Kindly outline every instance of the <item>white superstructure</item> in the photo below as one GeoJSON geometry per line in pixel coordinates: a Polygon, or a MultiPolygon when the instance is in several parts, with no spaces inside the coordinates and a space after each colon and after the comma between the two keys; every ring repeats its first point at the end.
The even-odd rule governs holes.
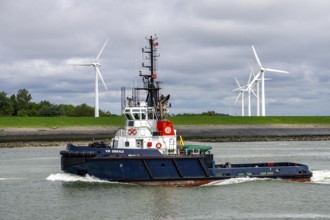
{"type": "Polygon", "coordinates": [[[122,147],[141,149],[150,149],[154,148],[158,149],[161,153],[166,154],[177,154],[177,148],[176,131],[173,127],[172,123],[166,120],[157,120],[157,116],[154,107],[147,107],[145,102],[140,102],[139,106],[133,107],[126,107],[123,112],[124,116],[126,117],[126,121],[125,128],[119,129],[116,134],[112,141],[112,146],[115,148],[122,147]]]}

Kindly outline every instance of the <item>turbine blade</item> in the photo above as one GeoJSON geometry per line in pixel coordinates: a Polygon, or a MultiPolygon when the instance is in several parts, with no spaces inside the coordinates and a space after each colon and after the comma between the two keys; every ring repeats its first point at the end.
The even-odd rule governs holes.
{"type": "Polygon", "coordinates": [[[251,83],[252,73],[251,71],[249,78],[247,86],[248,85],[251,83]]]}
{"type": "Polygon", "coordinates": [[[240,84],[235,76],[234,78],[239,88],[241,88],[240,84]]]}
{"type": "Polygon", "coordinates": [[[287,71],[279,70],[267,68],[266,67],[265,71],[273,72],[284,73],[288,73],[286,74],[290,73],[287,71]]]}
{"type": "Polygon", "coordinates": [[[234,104],[235,105],[241,95],[241,91],[236,98],[234,104]]]}
{"type": "Polygon", "coordinates": [[[255,84],[256,81],[257,83],[259,79],[260,81],[260,71],[255,75],[254,73],[253,76],[252,82],[251,80],[250,83],[247,85],[251,85],[250,86],[255,84]]]}
{"type": "Polygon", "coordinates": [[[261,68],[259,69],[263,69],[260,61],[255,49],[253,45],[252,44],[252,48],[257,62],[259,67],[261,68]]]}
{"type": "Polygon", "coordinates": [[[107,87],[104,81],[100,71],[98,67],[95,67],[96,70],[98,74],[99,75],[102,82],[106,90],[107,90],[107,87]]]}
{"type": "Polygon", "coordinates": [[[251,92],[255,95],[253,96],[257,97],[257,94],[253,91],[255,90],[251,90],[251,92]]]}
{"type": "Polygon", "coordinates": [[[251,72],[253,75],[254,78],[255,76],[255,74],[253,69],[250,63],[249,64],[249,65],[251,72]]]}
{"type": "Polygon", "coordinates": [[[109,40],[110,39],[107,39],[104,44],[103,46],[99,52],[95,60],[96,61],[98,61],[101,55],[107,44],[109,40]]]}

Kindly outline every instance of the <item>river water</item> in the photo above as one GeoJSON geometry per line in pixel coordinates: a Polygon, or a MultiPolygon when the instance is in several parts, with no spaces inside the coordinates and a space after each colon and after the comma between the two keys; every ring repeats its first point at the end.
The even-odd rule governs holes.
{"type": "Polygon", "coordinates": [[[48,147],[6,148],[0,149],[0,219],[6,220],[23,219],[162,219],[330,219],[330,142],[265,142],[243,143],[204,143],[212,146],[216,162],[275,162],[288,161],[308,164],[314,175],[311,182],[303,183],[280,180],[245,178],[228,179],[204,186],[187,188],[181,187],[169,187],[139,186],[107,182],[90,177],[83,178],[65,174],[60,171],[60,157],[59,152],[64,147],[48,147]]]}

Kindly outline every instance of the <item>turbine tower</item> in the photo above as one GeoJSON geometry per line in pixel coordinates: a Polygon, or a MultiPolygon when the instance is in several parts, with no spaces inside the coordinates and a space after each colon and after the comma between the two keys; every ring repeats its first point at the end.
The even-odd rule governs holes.
{"type": "Polygon", "coordinates": [[[261,115],[264,116],[265,116],[265,81],[265,72],[267,71],[272,72],[285,73],[289,73],[289,72],[281,70],[272,69],[268,68],[264,68],[261,63],[255,49],[253,45],[252,44],[253,53],[254,51],[255,58],[260,69],[257,75],[261,75],[261,93],[261,102],[262,106],[261,111],[262,109],[261,115]]]}
{"type": "Polygon", "coordinates": [[[259,94],[259,90],[260,86],[259,88],[260,77],[260,73],[259,71],[257,75],[256,76],[253,69],[251,65],[252,64],[249,64],[251,72],[250,74],[254,75],[252,76],[254,77],[252,81],[250,82],[251,86],[256,85],[257,91],[257,93],[255,95],[257,99],[257,105],[256,103],[257,111],[257,116],[260,116],[260,107],[259,94]]]}
{"type": "Polygon", "coordinates": [[[235,100],[234,105],[235,105],[241,95],[241,103],[242,107],[241,105],[242,116],[246,115],[245,114],[244,109],[244,92],[248,91],[247,90],[246,86],[244,86],[242,87],[238,81],[236,77],[234,77],[235,80],[238,86],[239,87],[233,90],[234,91],[239,91],[239,93],[235,100]]]}
{"type": "MultiPolygon", "coordinates": [[[[248,93],[248,116],[251,116],[251,93],[253,93],[257,98],[258,99],[257,93],[256,95],[253,89],[255,83],[254,79],[251,81],[252,76],[254,76],[254,78],[256,78],[253,72],[253,69],[252,72],[251,71],[249,78],[247,86],[246,84],[246,89],[248,93]]],[[[257,80],[256,82],[258,82],[257,80]]]]}
{"type": "Polygon", "coordinates": [[[99,99],[98,84],[99,78],[98,78],[99,76],[101,80],[106,90],[107,90],[107,87],[104,81],[101,73],[99,69],[100,66],[101,68],[101,64],[99,60],[101,55],[107,44],[109,40],[110,39],[107,39],[98,54],[93,63],[88,63],[72,64],[70,65],[77,66],[93,66],[95,70],[95,117],[99,117],[99,99]]]}
{"type": "MultiPolygon", "coordinates": [[[[260,92],[260,88],[259,84],[261,80],[260,74],[260,70],[257,74],[257,75],[255,74],[253,69],[251,65],[250,66],[251,71],[250,76],[251,79],[251,73],[253,76],[253,78],[251,82],[249,79],[249,82],[247,86],[255,96],[257,99],[257,105],[256,103],[257,111],[257,116],[260,116],[260,92]],[[257,91],[257,93],[255,93],[253,89],[254,85],[256,85],[257,91]]],[[[266,78],[263,80],[271,80],[271,78],[266,78]]]]}

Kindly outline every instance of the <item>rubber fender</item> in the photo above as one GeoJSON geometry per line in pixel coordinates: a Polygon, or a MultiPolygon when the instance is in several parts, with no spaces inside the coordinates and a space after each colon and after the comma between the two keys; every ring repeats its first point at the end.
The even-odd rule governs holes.
{"type": "Polygon", "coordinates": [[[64,150],[60,151],[60,153],[62,156],[69,157],[95,157],[97,154],[97,152],[93,151],[73,151],[64,150]]]}

